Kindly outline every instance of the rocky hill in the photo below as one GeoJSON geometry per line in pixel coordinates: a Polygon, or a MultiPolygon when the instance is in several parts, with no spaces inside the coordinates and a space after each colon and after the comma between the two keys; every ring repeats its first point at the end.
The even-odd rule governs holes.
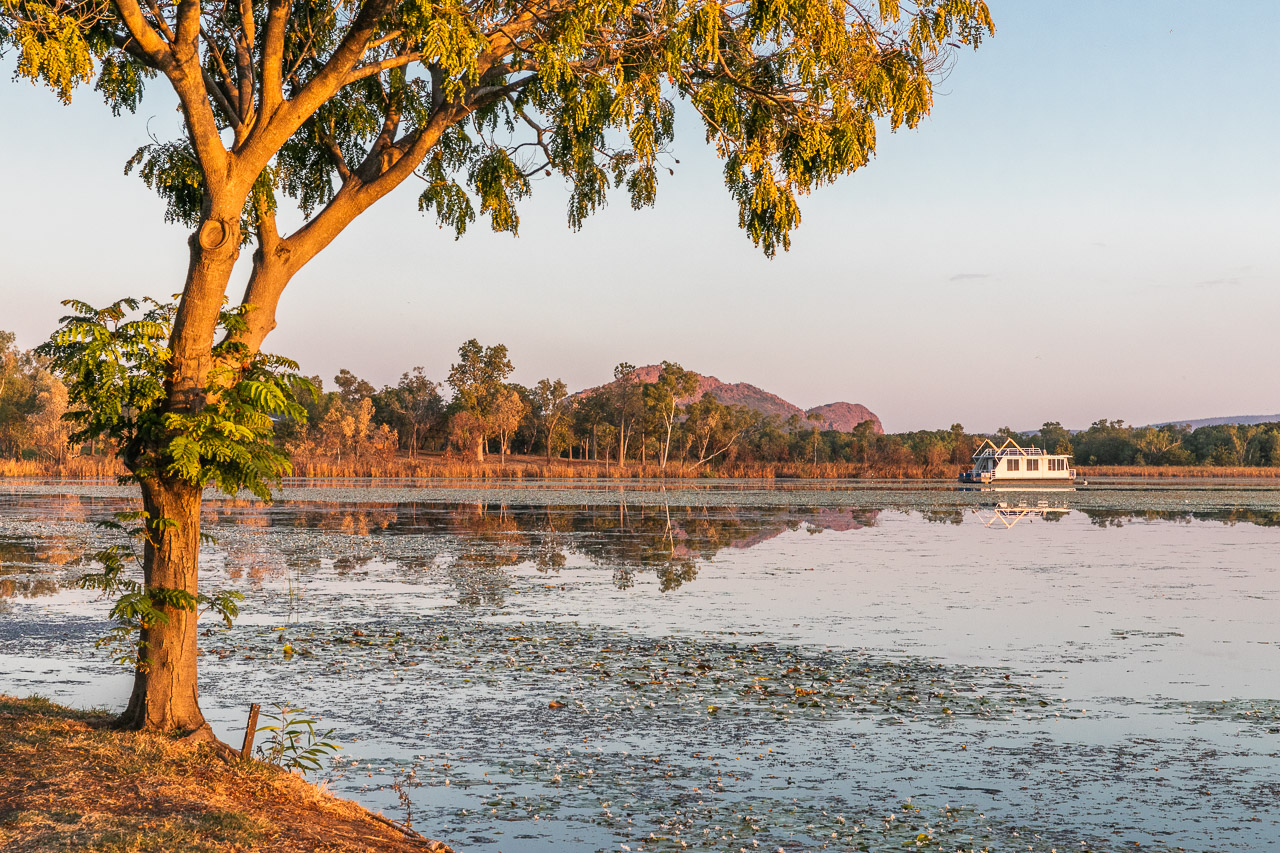
{"type": "Polygon", "coordinates": [[[864,421],[874,421],[874,432],[883,434],[883,428],[877,415],[861,404],[853,404],[845,402],[837,402],[819,406],[809,410],[805,415],[816,414],[822,418],[823,429],[849,432],[864,421]]]}
{"type": "MultiPolygon", "coordinates": [[[[776,395],[748,383],[726,383],[713,376],[696,374],[698,378],[697,388],[693,395],[679,401],[683,405],[710,393],[724,405],[739,405],[767,415],[772,414],[784,419],[797,414],[803,421],[810,412],[819,414],[821,428],[848,432],[864,421],[872,421],[875,433],[884,433],[879,417],[863,405],[844,402],[828,403],[806,411],[776,395]]],[[[645,383],[657,381],[661,368],[658,364],[636,368],[636,378],[645,383]]],[[[613,383],[581,391],[581,395],[589,395],[610,387],[613,383]]]]}

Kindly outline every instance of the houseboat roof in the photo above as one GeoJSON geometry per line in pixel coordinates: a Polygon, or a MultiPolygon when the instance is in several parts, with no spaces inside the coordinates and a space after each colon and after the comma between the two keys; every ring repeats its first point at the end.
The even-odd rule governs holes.
{"type": "Polygon", "coordinates": [[[995,445],[990,439],[985,439],[975,452],[972,458],[994,457],[998,458],[1009,457],[1053,457],[1070,458],[1070,454],[1047,454],[1043,449],[1036,447],[1023,448],[1011,438],[1007,438],[1005,442],[999,446],[995,445]]]}

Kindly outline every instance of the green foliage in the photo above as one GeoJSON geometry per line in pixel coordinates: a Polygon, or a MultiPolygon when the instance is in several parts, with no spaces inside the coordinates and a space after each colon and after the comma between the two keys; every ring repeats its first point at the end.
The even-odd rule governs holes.
{"type": "Polygon", "coordinates": [[[482,418],[487,417],[513,368],[505,344],[483,347],[474,338],[459,347],[459,361],[451,366],[448,383],[454,389],[457,406],[482,418]]]}
{"type": "Polygon", "coordinates": [[[23,3],[18,0],[3,0],[0,6],[0,48],[9,43],[18,49],[16,75],[41,82],[53,90],[63,103],[70,103],[74,87],[92,81],[95,61],[104,53],[92,39],[87,19],[63,12],[76,7],[39,3],[23,3]],[[3,25],[11,21],[13,25],[11,29],[3,25]]]}
{"type": "Polygon", "coordinates": [[[144,585],[126,574],[131,563],[141,572],[142,559],[133,544],[140,541],[155,546],[163,532],[177,525],[173,519],[153,518],[144,511],[115,513],[114,520],[98,522],[98,527],[125,534],[130,542],[126,545],[111,545],[92,556],[102,569],[82,576],[76,581],[79,588],[99,591],[104,596],[117,596],[109,616],[116,623],[95,645],[107,650],[115,662],[127,668],[145,672],[147,668],[145,653],[146,641],[141,639],[141,630],[170,620],[165,608],[202,614],[210,611],[218,615],[228,629],[237,615],[243,594],[237,591],[221,591],[211,596],[202,593],[194,595],[183,590],[144,585]],[[128,528],[125,523],[137,523],[128,528]]]}
{"type": "Polygon", "coordinates": [[[305,709],[277,704],[275,714],[267,714],[268,724],[260,726],[255,731],[259,733],[266,732],[270,736],[256,748],[260,759],[290,770],[298,770],[304,773],[320,769],[322,761],[342,748],[330,740],[333,735],[333,729],[318,733],[316,729],[317,720],[308,715],[305,709]]]}
{"type": "MultiPolygon", "coordinates": [[[[800,220],[799,197],[865,165],[875,153],[879,128],[915,127],[933,106],[933,85],[958,47],[976,47],[995,27],[983,0],[848,0],[737,0],[723,4],[697,0],[609,0],[529,6],[509,0],[475,4],[451,0],[408,0],[352,6],[315,0],[291,3],[281,41],[268,57],[267,4],[258,0],[247,17],[221,3],[199,3],[195,44],[205,91],[183,95],[236,135],[235,149],[276,116],[257,116],[269,67],[281,79],[286,100],[323,83],[326,94],[273,146],[244,209],[245,235],[286,195],[309,217],[335,199],[338,185],[369,180],[393,164],[420,132],[436,139],[417,169],[426,182],[418,204],[459,235],[483,212],[495,230],[517,232],[519,201],[530,193],[534,176],[558,175],[569,188],[567,219],[576,229],[618,189],[638,208],[655,203],[660,175],[672,172],[675,104],[683,100],[699,114],[706,138],[723,161],[726,187],[739,208],[739,223],[768,256],[787,246],[800,220]],[[356,59],[341,58],[358,9],[376,16],[356,59]]],[[[148,78],[158,69],[184,88],[176,57],[148,54],[125,26],[118,6],[101,1],[0,0],[0,44],[16,47],[18,75],[47,85],[65,102],[76,86],[92,80],[115,112],[136,108],[148,78]]],[[[145,145],[130,163],[165,200],[170,220],[193,222],[206,185],[189,139],[145,145]]],[[[168,31],[180,27],[174,6],[132,7],[167,52],[168,31]]]]}
{"type": "Polygon", "coordinates": [[[221,313],[219,327],[227,336],[211,350],[215,366],[210,372],[204,405],[192,411],[178,410],[169,403],[165,386],[172,354],[166,344],[173,323],[174,307],[147,299],[141,316],[129,319],[144,303],[134,299],[123,299],[101,309],[73,300],[63,303],[75,312],[62,318],[59,330],[37,350],[67,382],[71,407],[66,417],[77,427],[71,441],[105,438],[114,443],[134,482],[153,477],[170,477],[200,487],[212,484],[230,495],[245,488],[264,500],[270,500],[270,485],[290,470],[289,458],[274,442],[274,418],[301,420],[306,414],[295,396],[308,382],[297,375],[297,365],[288,359],[264,354],[250,357],[235,335],[244,331],[249,305],[221,313]]]}

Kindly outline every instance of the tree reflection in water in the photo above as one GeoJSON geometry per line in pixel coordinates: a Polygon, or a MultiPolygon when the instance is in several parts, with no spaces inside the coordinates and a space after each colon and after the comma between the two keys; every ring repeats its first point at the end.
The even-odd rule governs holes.
{"type": "MultiPolygon", "coordinates": [[[[840,507],[802,507],[644,504],[531,506],[500,501],[455,503],[360,503],[291,502],[267,505],[254,501],[225,500],[207,504],[203,524],[220,542],[205,553],[205,559],[222,565],[229,580],[258,588],[284,580],[291,594],[300,589],[303,577],[325,566],[344,579],[378,568],[412,583],[429,571],[441,571],[464,605],[501,604],[511,589],[511,567],[528,566],[552,576],[574,562],[609,570],[618,589],[632,588],[641,574],[653,574],[662,593],[670,592],[697,579],[699,567],[725,549],[749,549],[789,531],[804,529],[813,532],[852,530],[875,525],[881,510],[840,507]]],[[[53,595],[88,566],[86,554],[101,546],[104,535],[93,523],[128,505],[98,501],[92,505],[76,503],[63,512],[52,506],[42,508],[79,527],[70,534],[30,536],[0,535],[0,599],[53,595]]],[[[1078,508],[1093,526],[1118,527],[1137,522],[1171,521],[1186,524],[1193,521],[1280,526],[1280,513],[1251,510],[1169,512],[1078,508]]],[[[973,517],[974,507],[935,507],[918,511],[925,521],[953,526],[973,517]]]]}

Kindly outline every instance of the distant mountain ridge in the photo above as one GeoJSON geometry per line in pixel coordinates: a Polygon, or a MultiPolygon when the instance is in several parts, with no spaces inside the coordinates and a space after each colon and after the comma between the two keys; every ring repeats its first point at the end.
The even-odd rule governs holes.
{"type": "Polygon", "coordinates": [[[1217,417],[1198,419],[1166,421],[1154,424],[1151,426],[1182,425],[1188,425],[1193,429],[1201,427],[1233,424],[1238,425],[1251,425],[1263,423],[1280,422],[1280,413],[1269,415],[1249,415],[1217,417]]]}
{"type": "MultiPolygon", "coordinates": [[[[864,405],[845,402],[828,403],[806,411],[778,396],[748,383],[725,383],[716,377],[694,373],[698,378],[697,388],[691,396],[677,401],[683,405],[700,398],[708,392],[724,405],[740,405],[766,415],[777,415],[784,420],[797,414],[807,427],[809,423],[806,418],[811,412],[819,416],[818,424],[822,429],[848,432],[864,421],[871,421],[876,434],[883,434],[884,430],[879,417],[864,405]]],[[[635,377],[642,382],[651,383],[657,380],[661,370],[660,364],[636,368],[635,377]]],[[[613,382],[578,392],[583,396],[590,395],[611,387],[613,382]]]]}

